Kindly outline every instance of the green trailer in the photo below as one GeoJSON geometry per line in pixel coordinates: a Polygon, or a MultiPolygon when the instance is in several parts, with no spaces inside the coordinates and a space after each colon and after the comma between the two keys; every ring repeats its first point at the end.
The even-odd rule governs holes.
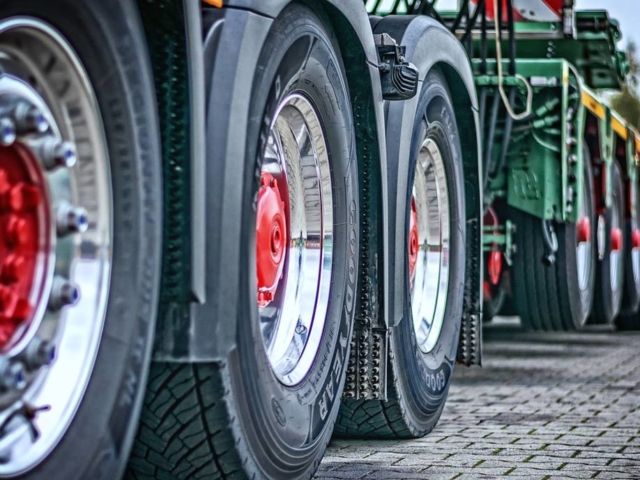
{"type": "Polygon", "coordinates": [[[433,16],[448,26],[464,44],[472,62],[480,110],[482,139],[484,215],[483,242],[485,273],[483,283],[484,321],[498,314],[519,315],[525,328],[536,330],[578,330],[588,323],[607,324],[615,322],[622,328],[639,328],[640,270],[638,216],[638,136],[636,130],[607,105],[605,92],[621,88],[629,68],[625,54],[616,48],[622,36],[618,23],[604,10],[576,11],[573,1],[530,2],[482,0],[462,2],[457,11],[439,11],[438,2],[378,1],[367,4],[374,14],[423,14],[433,16]]]}

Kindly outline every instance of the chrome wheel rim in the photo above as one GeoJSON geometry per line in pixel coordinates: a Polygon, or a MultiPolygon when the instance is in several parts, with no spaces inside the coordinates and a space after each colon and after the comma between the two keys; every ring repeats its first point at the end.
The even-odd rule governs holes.
{"type": "Polygon", "coordinates": [[[288,386],[296,385],[303,380],[310,370],[318,353],[327,316],[331,284],[333,237],[333,196],[328,151],[320,118],[310,99],[299,93],[292,93],[282,100],[274,116],[262,161],[260,190],[258,196],[257,252],[258,300],[261,332],[269,363],[278,380],[288,386]]]}
{"type": "Polygon", "coordinates": [[[111,273],[112,209],[111,181],[105,136],[96,99],[86,73],[74,51],[59,33],[41,21],[29,18],[13,18],[0,23],[0,125],[15,126],[16,139],[10,147],[24,152],[24,165],[30,164],[33,172],[32,183],[40,191],[38,242],[41,247],[36,254],[40,266],[33,276],[33,290],[28,296],[33,307],[24,328],[7,343],[0,354],[3,384],[0,399],[0,476],[15,476],[32,469],[54,449],[70,425],[86,389],[99,347],[103,327],[111,273]],[[27,117],[19,115],[17,105],[29,106],[31,114],[27,117]]]}
{"type": "Polygon", "coordinates": [[[592,245],[590,211],[588,201],[587,189],[588,187],[586,183],[589,179],[585,178],[581,196],[581,201],[576,232],[577,241],[576,252],[576,264],[578,279],[578,284],[581,291],[585,291],[589,287],[589,283],[591,275],[592,263],[592,245]]]}
{"type": "Polygon", "coordinates": [[[423,353],[429,353],[437,344],[444,322],[449,280],[450,228],[450,208],[446,174],[442,155],[434,139],[426,138],[420,150],[416,166],[411,203],[415,206],[415,216],[417,232],[417,250],[411,246],[414,241],[410,232],[410,253],[414,254],[415,260],[410,260],[410,284],[413,325],[418,346],[423,353]]]}
{"type": "Polygon", "coordinates": [[[611,238],[610,242],[611,248],[609,253],[610,257],[610,285],[613,292],[618,291],[621,287],[623,280],[622,276],[623,272],[622,263],[623,259],[622,236],[622,225],[620,219],[622,216],[621,198],[614,194],[612,205],[612,211],[611,238]]]}

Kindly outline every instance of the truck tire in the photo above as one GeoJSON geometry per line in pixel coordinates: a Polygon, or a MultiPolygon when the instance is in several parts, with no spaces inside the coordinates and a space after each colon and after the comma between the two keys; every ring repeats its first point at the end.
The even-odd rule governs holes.
{"type": "Polygon", "coordinates": [[[483,304],[483,310],[482,314],[483,322],[488,323],[501,313],[508,295],[506,291],[498,285],[498,286],[487,285],[488,281],[485,281],[483,304]]]}
{"type": "MultiPolygon", "coordinates": [[[[240,241],[244,262],[228,274],[228,281],[239,287],[239,299],[236,308],[235,345],[225,362],[175,364],[159,362],[153,364],[138,438],[133,450],[128,479],[245,478],[310,478],[318,467],[332,433],[345,377],[354,309],[359,249],[358,181],[353,118],[341,57],[325,24],[310,8],[293,3],[274,21],[260,55],[251,96],[243,185],[243,203],[238,208],[238,221],[246,227],[240,241]]],[[[226,322],[227,318],[211,318],[211,322],[226,322]]],[[[229,168],[240,159],[230,158],[229,168]]]]}
{"type": "Polygon", "coordinates": [[[640,189],[636,187],[631,195],[635,194],[636,205],[631,205],[631,210],[625,222],[625,281],[624,283],[625,287],[623,299],[622,313],[626,316],[634,316],[640,310],[640,189]]]}
{"type": "Polygon", "coordinates": [[[596,276],[594,306],[591,321],[596,324],[609,324],[613,322],[620,312],[624,290],[625,267],[624,262],[625,249],[626,245],[623,230],[625,224],[624,205],[624,187],[619,166],[615,161],[612,168],[612,205],[601,216],[600,222],[604,224],[604,233],[599,241],[604,243],[604,256],[599,263],[596,272],[596,276]]]}
{"type": "Polygon", "coordinates": [[[596,251],[595,247],[594,196],[590,159],[585,151],[582,209],[579,222],[551,225],[534,216],[516,209],[512,209],[512,218],[517,227],[514,240],[518,250],[513,260],[512,273],[513,298],[524,329],[539,331],[569,331],[582,329],[591,311],[594,293],[596,251]],[[551,248],[546,244],[557,243],[557,251],[554,259],[549,258],[551,248]],[[545,234],[543,228],[549,229],[545,234]]]}
{"type": "Polygon", "coordinates": [[[408,184],[399,193],[397,211],[406,211],[406,223],[397,225],[399,238],[408,238],[407,242],[399,244],[398,248],[404,248],[406,261],[403,317],[391,335],[388,380],[388,400],[344,400],[335,432],[341,436],[389,439],[394,438],[414,438],[426,435],[435,427],[444,407],[455,363],[463,306],[463,293],[465,274],[465,210],[461,147],[450,93],[443,75],[435,70],[427,74],[420,96],[413,134],[408,184]]]}
{"type": "Polygon", "coordinates": [[[0,326],[2,394],[2,451],[0,478],[59,479],[119,478],[123,473],[135,432],[148,371],[157,308],[161,266],[162,190],[158,124],[151,70],[141,24],[132,1],[6,0],[0,4],[0,144],[0,168],[1,224],[8,229],[0,237],[2,308],[0,326]]]}

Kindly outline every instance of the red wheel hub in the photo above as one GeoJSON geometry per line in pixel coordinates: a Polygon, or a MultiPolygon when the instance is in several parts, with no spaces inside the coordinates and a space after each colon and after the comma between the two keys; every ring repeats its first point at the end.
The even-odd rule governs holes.
{"type": "Polygon", "coordinates": [[[611,249],[613,252],[617,252],[621,251],[622,247],[622,232],[620,228],[615,228],[611,230],[611,249]]]}
{"type": "Polygon", "coordinates": [[[263,173],[261,177],[261,186],[258,195],[256,244],[257,280],[257,295],[259,307],[265,307],[272,301],[277,290],[279,282],[282,277],[286,254],[287,238],[287,231],[285,209],[285,204],[280,193],[276,179],[271,174],[263,173]]]}
{"type": "MultiPolygon", "coordinates": [[[[486,258],[487,264],[487,274],[490,285],[484,287],[497,286],[500,284],[503,268],[503,256],[501,251],[499,250],[500,246],[495,242],[492,246],[493,250],[491,250],[486,258]]],[[[499,234],[499,220],[497,214],[493,208],[488,208],[483,220],[483,226],[489,226],[496,227],[494,233],[499,234]]]]}
{"type": "Polygon", "coordinates": [[[494,286],[498,286],[500,282],[503,265],[502,262],[502,253],[499,251],[491,251],[489,255],[487,268],[488,272],[488,276],[490,283],[494,286]]]}
{"type": "Polygon", "coordinates": [[[578,222],[576,226],[577,238],[577,243],[585,243],[590,242],[591,238],[591,228],[590,219],[587,217],[582,217],[578,222]]]}
{"type": "Polygon", "coordinates": [[[640,230],[636,229],[632,231],[632,249],[636,249],[640,248],[640,230]]]}
{"type": "Polygon", "coordinates": [[[14,338],[31,320],[33,308],[29,301],[36,286],[36,272],[39,256],[45,255],[49,245],[42,245],[40,238],[49,238],[42,229],[49,226],[48,209],[37,208],[43,204],[45,191],[41,179],[36,181],[39,164],[18,144],[11,147],[0,147],[0,348],[6,347],[14,338]]]}
{"type": "Polygon", "coordinates": [[[420,247],[419,242],[418,219],[415,197],[412,197],[410,214],[409,237],[409,276],[412,282],[417,262],[420,247]]]}

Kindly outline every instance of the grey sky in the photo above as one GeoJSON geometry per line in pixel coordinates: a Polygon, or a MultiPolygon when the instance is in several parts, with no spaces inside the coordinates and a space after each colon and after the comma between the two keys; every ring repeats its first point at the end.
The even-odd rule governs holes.
{"type": "MultiPolygon", "coordinates": [[[[640,0],[576,0],[576,5],[577,9],[603,9],[608,10],[611,16],[620,22],[623,33],[623,40],[618,48],[622,48],[630,38],[634,39],[640,48],[640,0]]],[[[438,7],[444,9],[456,8],[459,0],[438,0],[438,7]]]]}

